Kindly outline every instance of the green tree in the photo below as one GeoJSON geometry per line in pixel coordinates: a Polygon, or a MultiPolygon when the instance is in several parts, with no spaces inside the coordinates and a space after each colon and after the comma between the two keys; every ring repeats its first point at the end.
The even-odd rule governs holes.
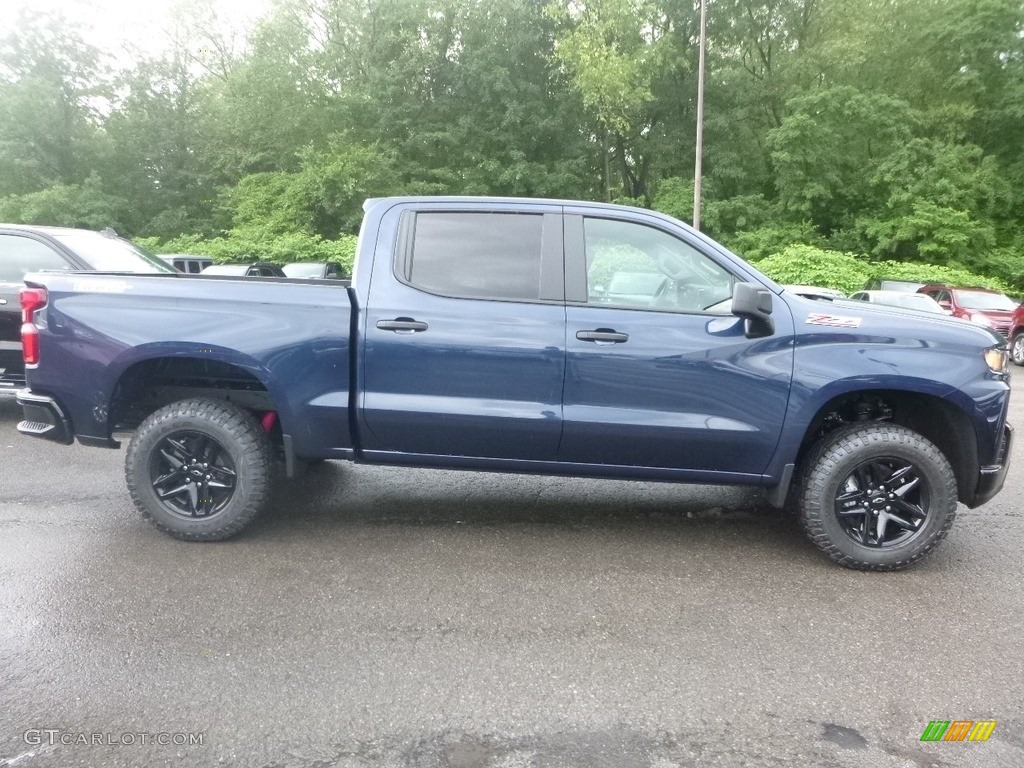
{"type": "Polygon", "coordinates": [[[871,176],[895,149],[909,140],[915,125],[915,118],[908,105],[883,94],[865,94],[847,85],[818,91],[792,99],[788,106],[790,112],[779,127],[768,132],[766,139],[771,155],[780,200],[786,210],[796,216],[811,219],[825,235],[851,226],[856,218],[872,201],[871,176]]]}
{"type": "Polygon", "coordinates": [[[101,229],[108,227],[123,230],[122,214],[128,207],[127,200],[104,193],[100,178],[93,173],[81,184],[67,185],[59,183],[38,191],[19,195],[13,195],[0,199],[0,221],[16,223],[101,229]]]}
{"type": "Polygon", "coordinates": [[[110,96],[107,66],[99,49],[86,43],[62,16],[25,11],[19,15],[12,31],[0,40],[0,196],[38,191],[51,184],[81,185],[95,167],[101,139],[99,104],[110,96]]]}

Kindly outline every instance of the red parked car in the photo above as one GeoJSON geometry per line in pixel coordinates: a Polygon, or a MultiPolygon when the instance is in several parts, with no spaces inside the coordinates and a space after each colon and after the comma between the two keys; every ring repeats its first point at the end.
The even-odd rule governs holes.
{"type": "Polygon", "coordinates": [[[990,328],[1007,338],[1011,338],[1011,316],[1018,307],[1017,303],[1003,294],[989,289],[977,287],[956,287],[938,284],[929,284],[920,288],[917,292],[928,295],[935,299],[944,310],[948,310],[954,316],[990,328]]]}
{"type": "Polygon", "coordinates": [[[1024,304],[1020,304],[1013,312],[1011,318],[1011,327],[1009,335],[1010,343],[1010,352],[1012,360],[1016,365],[1024,366],[1024,304]]]}

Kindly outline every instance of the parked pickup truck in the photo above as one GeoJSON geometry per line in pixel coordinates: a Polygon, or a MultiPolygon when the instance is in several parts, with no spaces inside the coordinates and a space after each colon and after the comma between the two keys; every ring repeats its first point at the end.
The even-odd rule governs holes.
{"type": "Polygon", "coordinates": [[[809,299],[788,292],[718,244],[676,220],[647,210],[580,202],[470,198],[392,198],[367,201],[351,287],[327,281],[166,275],[30,274],[21,295],[29,387],[20,393],[22,434],[115,449],[119,432],[135,431],[125,457],[128,491],[143,516],[174,537],[217,541],[241,532],[266,505],[275,449],[292,477],[308,462],[332,458],[393,465],[762,486],[770,504],[795,510],[812,542],[843,566],[878,570],[902,568],[928,554],[948,533],[960,502],[973,509],[991,499],[1004,485],[1012,432],[1006,421],[1009,392],[1005,340],[980,326],[868,304],[809,299]],[[605,290],[619,273],[629,273],[632,289],[619,293],[605,290]]]}

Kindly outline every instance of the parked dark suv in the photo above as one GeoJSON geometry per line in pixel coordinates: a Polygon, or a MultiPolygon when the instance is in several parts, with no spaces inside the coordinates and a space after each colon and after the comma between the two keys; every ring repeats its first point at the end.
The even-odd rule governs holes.
{"type": "Polygon", "coordinates": [[[143,273],[176,272],[172,267],[108,229],[101,232],[78,229],[0,224],[0,394],[13,392],[25,385],[20,333],[21,319],[19,293],[26,273],[55,270],[89,270],[143,273]]]}
{"type": "Polygon", "coordinates": [[[935,299],[943,309],[950,311],[952,315],[992,329],[1005,337],[1010,337],[1011,315],[1018,305],[1010,298],[999,292],[979,287],[957,287],[939,284],[930,284],[922,287],[917,291],[935,299]]]}

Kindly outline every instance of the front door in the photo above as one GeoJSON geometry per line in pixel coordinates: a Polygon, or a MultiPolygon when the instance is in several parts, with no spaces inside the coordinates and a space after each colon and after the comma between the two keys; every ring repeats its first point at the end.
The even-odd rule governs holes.
{"type": "Polygon", "coordinates": [[[580,215],[566,216],[567,312],[567,366],[563,413],[564,425],[560,461],[753,475],[763,473],[778,443],[788,399],[793,364],[792,323],[783,304],[775,314],[775,334],[764,338],[747,339],[743,321],[728,312],[732,286],[739,278],[725,258],[706,252],[660,222],[587,216],[582,208],[580,215]]]}

